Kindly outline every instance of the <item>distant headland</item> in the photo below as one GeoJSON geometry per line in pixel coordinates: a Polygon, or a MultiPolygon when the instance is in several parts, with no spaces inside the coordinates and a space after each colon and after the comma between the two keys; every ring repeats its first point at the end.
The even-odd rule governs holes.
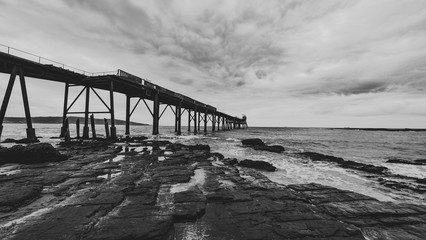
{"type": "Polygon", "coordinates": [[[403,131],[407,132],[414,131],[426,131],[426,129],[414,128],[351,128],[347,127],[345,128],[332,128],[330,129],[335,129],[352,130],[370,131],[403,131]]]}
{"type": "MultiPolygon", "coordinates": [[[[62,117],[48,116],[50,117],[33,117],[31,118],[33,123],[48,124],[62,124],[62,117]]],[[[27,122],[26,121],[25,117],[5,117],[4,122],[5,123],[24,124],[27,122]]],[[[72,123],[76,122],[77,118],[78,120],[79,118],[81,123],[84,123],[84,118],[82,117],[68,117],[69,122],[72,123]]],[[[134,122],[130,122],[130,125],[146,126],[150,124],[147,124],[134,122]]],[[[115,124],[118,125],[125,125],[125,121],[121,120],[115,120],[115,124]]],[[[95,119],[95,124],[104,124],[104,120],[102,119],[95,119]]]]}

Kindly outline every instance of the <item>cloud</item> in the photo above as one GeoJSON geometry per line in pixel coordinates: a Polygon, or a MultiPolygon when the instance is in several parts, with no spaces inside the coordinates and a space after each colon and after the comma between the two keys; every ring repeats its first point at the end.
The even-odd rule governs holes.
{"type": "MultiPolygon", "coordinates": [[[[310,1],[288,0],[205,0],[201,1],[161,0],[84,1],[80,0],[38,0],[24,1],[0,0],[2,7],[0,26],[0,43],[4,43],[91,71],[107,71],[121,68],[159,84],[210,104],[224,105],[229,112],[238,111],[246,106],[261,109],[251,112],[259,117],[259,125],[273,122],[265,120],[266,105],[284,106],[279,115],[288,117],[286,112],[299,113],[299,122],[309,123],[301,117],[316,119],[297,110],[301,109],[323,116],[325,111],[328,115],[367,116],[389,116],[389,113],[418,117],[423,111],[415,101],[424,101],[416,96],[426,93],[426,0],[320,0],[310,1]],[[411,111],[389,111],[384,106],[391,100],[393,108],[402,107],[408,98],[411,111]],[[250,105],[239,105],[233,108],[228,102],[249,101],[250,105]]],[[[272,117],[278,126],[281,117],[272,117]]]]}

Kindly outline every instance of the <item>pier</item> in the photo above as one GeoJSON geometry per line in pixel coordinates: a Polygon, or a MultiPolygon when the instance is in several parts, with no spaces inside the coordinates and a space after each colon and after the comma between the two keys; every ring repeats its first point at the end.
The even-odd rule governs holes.
{"type": "Polygon", "coordinates": [[[208,125],[211,124],[211,131],[241,129],[247,127],[246,117],[238,118],[219,111],[214,107],[155,84],[148,80],[144,79],[120,69],[115,72],[92,73],[79,69],[17,49],[0,44],[0,72],[10,76],[0,111],[0,138],[3,128],[3,122],[16,77],[20,82],[27,127],[27,139],[35,139],[36,135],[31,120],[30,108],[25,81],[26,77],[64,83],[64,100],[62,117],[63,121],[60,136],[64,137],[68,130],[67,116],[74,114],[84,115],[82,138],[89,139],[89,124],[90,114],[109,114],[111,119],[106,132],[112,138],[116,138],[114,93],[124,94],[126,98],[126,118],[125,135],[130,136],[130,120],[138,105],[143,102],[152,116],[152,135],[159,135],[159,126],[160,120],[166,110],[170,109],[175,117],[175,131],[179,136],[182,132],[182,120],[187,114],[187,131],[195,134],[208,131],[208,125]],[[106,111],[90,111],[90,97],[97,97],[104,105],[106,111]],[[72,106],[81,97],[85,97],[85,111],[71,111],[72,106]],[[70,100],[68,93],[71,87],[82,88],[76,98],[70,100]],[[104,90],[109,92],[109,99],[105,100],[98,94],[97,90],[104,90]],[[13,53],[25,54],[31,58],[21,57],[13,53]],[[131,99],[137,99],[136,105],[131,106],[131,99]],[[161,111],[161,105],[164,106],[161,111]]]}

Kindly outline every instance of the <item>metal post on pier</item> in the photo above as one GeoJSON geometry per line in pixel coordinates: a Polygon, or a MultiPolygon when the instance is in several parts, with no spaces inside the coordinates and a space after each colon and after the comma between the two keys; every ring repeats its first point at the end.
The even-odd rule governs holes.
{"type": "Polygon", "coordinates": [[[83,139],[88,139],[89,137],[89,107],[90,93],[90,89],[87,85],[86,87],[86,95],[85,110],[84,114],[85,118],[84,120],[83,135],[83,139]]]}
{"type": "Polygon", "coordinates": [[[155,91],[153,106],[153,135],[158,135],[159,133],[159,98],[158,94],[159,96],[158,90],[156,93],[155,91]]]}

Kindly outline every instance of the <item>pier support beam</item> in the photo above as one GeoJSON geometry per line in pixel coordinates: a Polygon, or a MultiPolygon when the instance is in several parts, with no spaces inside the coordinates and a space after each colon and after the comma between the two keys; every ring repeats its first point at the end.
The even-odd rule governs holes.
{"type": "Polygon", "coordinates": [[[204,133],[207,133],[207,121],[208,115],[207,111],[205,111],[204,116],[204,133]]]}
{"type": "Polygon", "coordinates": [[[198,112],[198,132],[200,132],[201,118],[201,112],[198,112]]]}
{"type": "Polygon", "coordinates": [[[126,95],[126,117],[125,130],[125,134],[126,136],[130,136],[130,101],[131,99],[129,95],[126,95]]]}
{"type": "Polygon", "coordinates": [[[153,104],[153,135],[158,135],[159,133],[159,98],[159,93],[157,92],[155,92],[153,104]]]}
{"type": "Polygon", "coordinates": [[[85,118],[83,130],[83,139],[89,139],[89,109],[90,91],[90,87],[86,86],[86,95],[85,110],[84,115],[85,113],[85,118]]]}
{"type": "Polygon", "coordinates": [[[2,126],[5,116],[5,115],[10,98],[11,94],[18,70],[16,66],[13,69],[9,79],[8,85],[6,91],[2,104],[0,111],[0,137],[1,137],[3,126],[3,124],[2,126]]]}
{"type": "Polygon", "coordinates": [[[64,137],[66,132],[66,130],[65,121],[67,117],[68,99],[69,89],[69,85],[67,82],[65,85],[64,99],[63,112],[62,121],[62,125],[61,130],[60,137],[64,137]]]}
{"type": "Polygon", "coordinates": [[[197,121],[198,123],[197,114],[197,107],[195,107],[194,112],[194,119],[193,117],[194,121],[194,134],[197,134],[197,121]]]}
{"type": "Polygon", "coordinates": [[[216,124],[216,118],[215,114],[212,114],[212,132],[216,131],[215,130],[216,125],[215,127],[216,124]]]}
{"type": "Polygon", "coordinates": [[[116,138],[116,134],[115,119],[114,101],[114,81],[112,80],[110,80],[110,109],[111,121],[111,125],[110,130],[111,138],[114,139],[116,138]]]}
{"type": "Polygon", "coordinates": [[[179,102],[179,103],[176,107],[176,112],[175,116],[176,115],[177,135],[181,135],[181,112],[182,114],[181,109],[181,102],[179,102]]]}
{"type": "Polygon", "coordinates": [[[20,70],[20,82],[23,100],[25,113],[27,125],[26,134],[27,132],[27,138],[31,140],[35,140],[36,139],[35,130],[32,126],[32,122],[30,114],[29,104],[27,92],[26,87],[25,79],[22,67],[20,70]]]}
{"type": "Polygon", "coordinates": [[[188,132],[192,131],[191,130],[191,116],[192,118],[191,114],[191,110],[189,108],[187,109],[188,115],[188,132]]]}

